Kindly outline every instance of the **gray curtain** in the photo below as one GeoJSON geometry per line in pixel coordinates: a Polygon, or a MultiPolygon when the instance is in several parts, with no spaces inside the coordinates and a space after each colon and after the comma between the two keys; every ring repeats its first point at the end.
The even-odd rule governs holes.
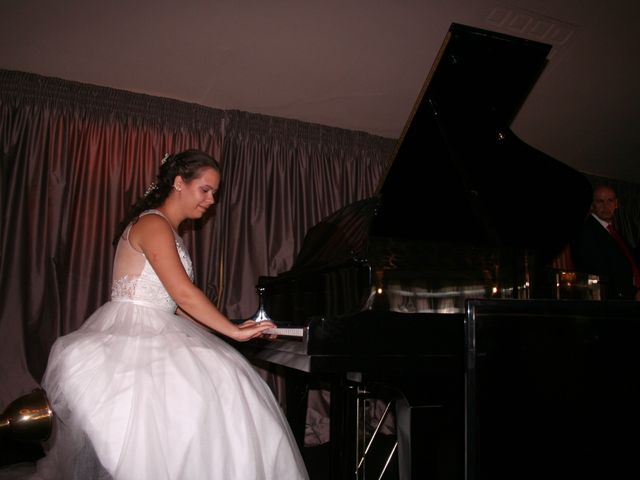
{"type": "Polygon", "coordinates": [[[395,142],[365,134],[294,121],[234,111],[228,113],[229,119],[223,147],[224,180],[220,200],[215,237],[223,243],[214,262],[223,269],[224,274],[218,283],[221,303],[231,318],[248,318],[256,311],[258,302],[255,286],[259,275],[274,276],[289,269],[308,229],[344,205],[372,195],[387,166],[395,142]]]}

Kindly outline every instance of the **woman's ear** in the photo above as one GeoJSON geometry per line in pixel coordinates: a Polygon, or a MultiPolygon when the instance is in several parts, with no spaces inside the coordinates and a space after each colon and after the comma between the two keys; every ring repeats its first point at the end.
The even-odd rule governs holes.
{"type": "Polygon", "coordinates": [[[183,178],[179,175],[177,175],[174,180],[173,184],[173,188],[177,191],[179,191],[181,190],[184,183],[183,178]]]}

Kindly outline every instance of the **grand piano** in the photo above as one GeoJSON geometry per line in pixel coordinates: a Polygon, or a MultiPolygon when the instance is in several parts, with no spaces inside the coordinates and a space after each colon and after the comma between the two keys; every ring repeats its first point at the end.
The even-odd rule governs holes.
{"type": "Polygon", "coordinates": [[[579,300],[562,300],[551,262],[586,216],[591,200],[591,186],[582,174],[520,140],[508,127],[548,61],[549,45],[452,23],[394,151],[390,166],[375,195],[342,208],[309,230],[291,269],[277,276],[259,278],[260,306],[258,318],[272,318],[286,334],[275,340],[257,340],[238,346],[254,362],[284,370],[287,387],[287,415],[298,438],[302,442],[307,389],[316,381],[331,390],[331,463],[332,479],[365,478],[362,399],[380,399],[392,401],[397,443],[392,451],[399,479],[526,478],[547,474],[547,468],[585,475],[611,465],[610,457],[594,466],[600,434],[615,435],[598,412],[609,407],[608,414],[637,426],[634,416],[620,418],[629,408],[616,409],[615,401],[600,392],[601,387],[637,400],[638,395],[611,379],[640,371],[632,352],[640,311],[635,302],[597,302],[597,283],[579,300]],[[599,425],[590,436],[583,427],[577,412],[599,425]],[[611,377],[605,367],[618,372],[611,377]]]}

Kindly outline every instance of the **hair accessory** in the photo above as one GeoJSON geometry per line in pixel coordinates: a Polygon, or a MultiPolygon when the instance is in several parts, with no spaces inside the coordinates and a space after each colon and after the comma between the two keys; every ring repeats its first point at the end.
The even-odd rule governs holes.
{"type": "Polygon", "coordinates": [[[161,165],[163,165],[167,160],[170,156],[170,154],[169,153],[165,153],[165,155],[162,159],[161,161],[161,165]]]}
{"type": "Polygon", "coordinates": [[[144,194],[144,197],[148,197],[147,196],[158,188],[156,183],[154,182],[147,187],[147,188],[144,194]]]}

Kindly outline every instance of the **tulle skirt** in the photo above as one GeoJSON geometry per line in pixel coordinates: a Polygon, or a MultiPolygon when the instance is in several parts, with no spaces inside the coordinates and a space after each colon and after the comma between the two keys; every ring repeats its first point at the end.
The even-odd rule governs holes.
{"type": "Polygon", "coordinates": [[[194,322],[164,311],[131,302],[111,301],[99,308],[79,330],[58,339],[52,349],[43,383],[55,415],[54,434],[46,457],[38,462],[36,479],[74,479],[161,480],[166,479],[197,480],[308,479],[303,461],[285,417],[268,386],[241,354],[223,340],[194,322]]]}

